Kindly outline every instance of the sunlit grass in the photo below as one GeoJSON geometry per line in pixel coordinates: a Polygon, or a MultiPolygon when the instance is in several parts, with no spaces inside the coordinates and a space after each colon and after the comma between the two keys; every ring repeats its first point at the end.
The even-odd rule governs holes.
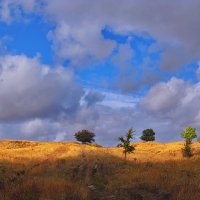
{"type": "Polygon", "coordinates": [[[125,163],[122,148],[109,148],[97,147],[89,145],[83,145],[76,143],[33,142],[23,141],[0,141],[0,199],[4,200],[33,199],[49,200],[53,199],[58,200],[75,199],[79,200],[100,199],[120,199],[124,200],[133,199],[179,199],[183,200],[194,199],[200,200],[200,142],[193,143],[192,146],[194,156],[189,159],[182,157],[182,152],[183,142],[178,142],[162,144],[154,142],[143,142],[135,144],[136,149],[135,153],[128,155],[128,161],[125,163]]]}

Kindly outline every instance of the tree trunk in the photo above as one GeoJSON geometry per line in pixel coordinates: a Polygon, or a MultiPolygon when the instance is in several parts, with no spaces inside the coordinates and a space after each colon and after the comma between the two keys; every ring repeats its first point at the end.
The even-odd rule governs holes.
{"type": "Polygon", "coordinates": [[[127,158],[127,152],[125,152],[125,162],[127,158]]]}
{"type": "Polygon", "coordinates": [[[186,140],[186,144],[190,145],[191,144],[191,140],[187,139],[186,140]]]}

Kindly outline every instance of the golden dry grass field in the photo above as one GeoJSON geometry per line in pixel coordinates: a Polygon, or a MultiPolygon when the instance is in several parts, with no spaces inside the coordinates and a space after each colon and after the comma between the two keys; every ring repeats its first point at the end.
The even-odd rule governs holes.
{"type": "Polygon", "coordinates": [[[146,142],[134,143],[136,150],[133,154],[129,154],[127,162],[124,161],[124,157],[121,148],[109,148],[99,147],[92,145],[84,145],[76,143],[52,142],[10,141],[0,141],[0,200],[91,200],[100,199],[104,200],[108,199],[113,200],[154,200],[152,199],[165,200],[171,199],[178,200],[200,200],[200,143],[196,142],[192,144],[193,154],[192,158],[183,158],[181,150],[183,146],[184,142],[177,142],[162,144],[154,142],[146,142]]]}

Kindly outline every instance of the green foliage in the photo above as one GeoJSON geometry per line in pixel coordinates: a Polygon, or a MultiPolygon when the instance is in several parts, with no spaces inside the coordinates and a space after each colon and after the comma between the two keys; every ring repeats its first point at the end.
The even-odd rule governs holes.
{"type": "Polygon", "coordinates": [[[186,139],[186,143],[190,144],[192,141],[192,139],[196,138],[197,136],[196,132],[196,128],[188,127],[182,132],[182,137],[186,139]]]}
{"type": "Polygon", "coordinates": [[[81,131],[80,131],[76,133],[75,133],[74,137],[75,135],[76,140],[82,142],[83,144],[90,143],[91,143],[95,141],[94,136],[95,138],[95,133],[91,132],[87,130],[83,130],[81,131]]]}
{"type": "Polygon", "coordinates": [[[154,133],[153,129],[147,129],[143,130],[142,136],[140,138],[141,140],[146,141],[155,141],[155,131],[154,133]]]}
{"type": "Polygon", "coordinates": [[[182,150],[183,156],[186,157],[191,157],[192,156],[192,152],[191,148],[190,143],[186,142],[183,149],[182,150]]]}
{"type": "Polygon", "coordinates": [[[133,152],[135,149],[135,147],[130,144],[131,140],[132,138],[133,140],[133,135],[134,131],[131,127],[126,134],[126,136],[124,137],[119,137],[118,140],[122,143],[118,144],[118,147],[121,147],[125,150],[123,151],[125,155],[125,161],[126,159],[127,152],[128,154],[133,153],[133,152]]]}
{"type": "Polygon", "coordinates": [[[192,155],[191,143],[193,139],[197,137],[196,130],[196,128],[188,127],[181,133],[183,134],[181,134],[183,138],[185,138],[186,141],[185,142],[184,148],[182,150],[184,158],[185,157],[191,157],[192,155]]]}

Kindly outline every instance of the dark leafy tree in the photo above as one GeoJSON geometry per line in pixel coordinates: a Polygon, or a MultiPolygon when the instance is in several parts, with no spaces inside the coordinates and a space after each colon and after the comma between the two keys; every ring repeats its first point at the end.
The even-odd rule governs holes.
{"type": "Polygon", "coordinates": [[[127,132],[125,137],[119,137],[118,139],[121,143],[116,146],[121,147],[124,149],[123,152],[125,156],[125,161],[127,158],[127,152],[128,154],[133,153],[133,152],[135,149],[135,147],[130,144],[132,138],[133,140],[133,135],[134,131],[132,128],[127,131],[129,132],[127,132]]]}
{"type": "Polygon", "coordinates": [[[76,140],[82,142],[82,144],[91,143],[95,141],[94,136],[95,138],[95,133],[91,132],[87,130],[84,130],[80,131],[76,133],[75,133],[74,137],[75,135],[76,140]]]}
{"type": "Polygon", "coordinates": [[[181,135],[184,139],[185,137],[185,142],[183,150],[182,148],[183,156],[187,157],[191,157],[192,156],[192,152],[191,145],[193,139],[197,137],[196,130],[196,129],[191,127],[187,127],[182,133],[181,135]]]}
{"type": "Polygon", "coordinates": [[[153,129],[147,129],[143,130],[142,136],[140,138],[141,140],[146,141],[155,141],[155,131],[154,133],[153,129]]]}

